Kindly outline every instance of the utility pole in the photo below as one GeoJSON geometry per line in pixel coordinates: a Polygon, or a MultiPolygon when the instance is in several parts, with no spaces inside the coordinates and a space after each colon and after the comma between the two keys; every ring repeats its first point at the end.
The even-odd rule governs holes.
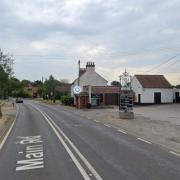
{"type": "Polygon", "coordinates": [[[78,62],[78,87],[80,84],[80,59],[78,62]]]}

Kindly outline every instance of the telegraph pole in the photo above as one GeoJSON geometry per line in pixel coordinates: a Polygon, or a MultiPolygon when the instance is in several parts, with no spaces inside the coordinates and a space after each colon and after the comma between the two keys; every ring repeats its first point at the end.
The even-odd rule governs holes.
{"type": "Polygon", "coordinates": [[[78,62],[78,87],[80,84],[80,59],[78,62]]]}

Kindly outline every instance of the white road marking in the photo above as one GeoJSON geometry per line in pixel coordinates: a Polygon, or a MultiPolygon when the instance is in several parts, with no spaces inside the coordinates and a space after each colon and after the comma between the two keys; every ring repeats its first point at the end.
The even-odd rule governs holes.
{"type": "Polygon", "coordinates": [[[153,144],[152,143],[146,140],[141,138],[136,138],[139,140],[149,144],[153,144]]]}
{"type": "Polygon", "coordinates": [[[53,130],[56,135],[64,147],[71,158],[78,169],[85,180],[90,180],[89,176],[88,175],[77,159],[70,149],[67,145],[65,141],[63,140],[62,136],[61,136],[53,125],[52,123],[46,116],[42,111],[37,108],[36,108],[43,116],[53,130]]]}
{"type": "Polygon", "coordinates": [[[0,145],[0,152],[7,139],[15,123],[16,122],[19,111],[19,106],[16,107],[18,107],[17,110],[16,116],[15,119],[7,132],[5,136],[0,145]]]}
{"type": "Polygon", "coordinates": [[[180,154],[177,153],[172,151],[169,151],[170,153],[180,157],[180,154]]]}
{"type": "Polygon", "coordinates": [[[127,132],[123,130],[119,129],[118,130],[118,131],[124,134],[127,134],[127,132]]]}
{"type": "Polygon", "coordinates": [[[92,173],[97,180],[103,180],[102,178],[98,173],[88,161],[81,153],[72,142],[64,133],[57,124],[53,121],[51,117],[50,117],[45,113],[44,113],[51,121],[51,122],[58,130],[63,136],[69,144],[74,150],[77,154],[79,157],[87,167],[92,173]]]}
{"type": "Polygon", "coordinates": [[[94,122],[99,123],[101,121],[95,120],[94,121],[94,122]]]}
{"type": "Polygon", "coordinates": [[[43,144],[36,144],[39,143],[43,143],[41,138],[42,137],[38,135],[36,136],[31,136],[21,137],[16,137],[20,139],[19,145],[26,145],[25,151],[23,152],[18,152],[18,154],[24,154],[23,158],[22,160],[18,160],[17,163],[16,171],[20,171],[29,170],[35,169],[44,168],[44,155],[43,144]]]}
{"type": "Polygon", "coordinates": [[[104,126],[108,127],[112,127],[111,126],[110,124],[104,124],[104,126]]]}

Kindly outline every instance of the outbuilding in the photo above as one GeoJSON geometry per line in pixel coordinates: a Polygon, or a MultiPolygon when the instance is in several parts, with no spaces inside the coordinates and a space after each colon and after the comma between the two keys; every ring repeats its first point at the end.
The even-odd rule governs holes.
{"type": "Polygon", "coordinates": [[[173,89],[171,85],[166,78],[162,75],[134,75],[134,78],[133,76],[131,84],[132,90],[133,90],[135,95],[134,102],[138,104],[154,104],[169,103],[173,103],[173,89]]]}

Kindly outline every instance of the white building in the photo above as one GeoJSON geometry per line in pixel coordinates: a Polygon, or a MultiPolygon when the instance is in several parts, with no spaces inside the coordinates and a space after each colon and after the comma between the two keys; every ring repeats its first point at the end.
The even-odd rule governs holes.
{"type": "Polygon", "coordinates": [[[135,75],[133,78],[131,84],[133,92],[134,90],[135,96],[135,103],[144,104],[154,104],[169,103],[173,103],[173,89],[171,85],[163,75],[135,75]]]}
{"type": "Polygon", "coordinates": [[[179,104],[180,100],[180,88],[173,88],[174,94],[174,102],[178,102],[179,104]]]}
{"type": "Polygon", "coordinates": [[[92,62],[87,62],[86,67],[85,69],[80,68],[80,77],[74,80],[71,87],[71,93],[72,97],[74,94],[73,90],[76,85],[77,87],[78,83],[79,80],[79,86],[83,87],[86,86],[107,86],[108,81],[105,79],[95,71],[95,64],[92,62]]]}

